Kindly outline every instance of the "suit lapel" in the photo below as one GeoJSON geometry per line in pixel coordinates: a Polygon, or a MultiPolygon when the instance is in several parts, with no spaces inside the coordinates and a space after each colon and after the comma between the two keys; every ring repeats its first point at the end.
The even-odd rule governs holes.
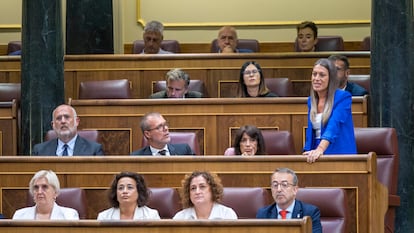
{"type": "Polygon", "coordinates": [[[274,208],[271,208],[271,218],[278,219],[277,205],[275,204],[274,203],[274,208]]]}
{"type": "Polygon", "coordinates": [[[47,151],[46,150],[45,154],[50,155],[57,155],[57,151],[58,139],[54,139],[51,141],[52,145],[53,146],[47,146],[45,147],[47,151]]]}
{"type": "Polygon", "coordinates": [[[302,214],[303,216],[302,212],[303,214],[302,206],[301,202],[297,200],[295,200],[295,203],[292,215],[292,219],[302,218],[303,217],[302,214]]]}
{"type": "Polygon", "coordinates": [[[175,149],[175,147],[170,144],[166,145],[168,146],[168,148],[170,155],[177,155],[177,153],[175,149]]]}
{"type": "Polygon", "coordinates": [[[83,146],[84,148],[84,142],[80,137],[79,135],[78,135],[75,142],[74,148],[73,155],[81,155],[81,151],[84,151],[83,146]]]}

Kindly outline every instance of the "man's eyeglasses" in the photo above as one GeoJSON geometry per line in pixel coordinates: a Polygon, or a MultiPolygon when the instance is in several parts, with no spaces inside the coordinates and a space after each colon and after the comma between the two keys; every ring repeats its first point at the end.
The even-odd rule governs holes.
{"type": "Polygon", "coordinates": [[[345,67],[336,67],[337,71],[345,71],[345,67]]]}
{"type": "Polygon", "coordinates": [[[169,123],[167,122],[163,122],[165,123],[162,123],[155,127],[150,129],[147,129],[147,131],[157,130],[158,131],[164,130],[168,128],[169,127],[169,123]]]}
{"type": "Polygon", "coordinates": [[[296,186],[293,184],[287,182],[287,181],[283,181],[279,183],[277,182],[273,182],[271,183],[271,187],[275,189],[279,189],[278,188],[280,185],[281,189],[286,189],[290,186],[296,186]]]}
{"type": "Polygon", "coordinates": [[[257,73],[260,71],[256,69],[254,70],[245,70],[243,73],[243,74],[248,76],[257,74],[257,73]]]}

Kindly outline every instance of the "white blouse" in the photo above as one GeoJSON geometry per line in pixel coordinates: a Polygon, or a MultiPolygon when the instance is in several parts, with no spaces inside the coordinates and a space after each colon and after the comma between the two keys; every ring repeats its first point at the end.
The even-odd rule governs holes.
{"type": "MultiPolygon", "coordinates": [[[[146,206],[141,206],[143,207],[136,207],[135,210],[133,220],[152,219],[160,219],[159,212],[155,209],[150,208],[146,206]]],[[[108,209],[103,211],[98,214],[97,220],[120,220],[120,209],[118,208],[113,208],[115,207],[108,209]]]]}
{"type": "Polygon", "coordinates": [[[322,113],[317,113],[319,114],[316,114],[315,118],[315,122],[312,122],[312,126],[315,131],[315,137],[316,139],[320,139],[321,138],[321,134],[322,118],[322,113]]]}
{"type": "MultiPolygon", "coordinates": [[[[234,210],[230,208],[220,204],[216,203],[214,203],[212,210],[208,219],[238,219],[238,217],[234,210]]],[[[178,212],[173,218],[173,219],[182,220],[186,220],[197,219],[197,216],[194,207],[189,207],[191,208],[184,209],[178,212]]]]}

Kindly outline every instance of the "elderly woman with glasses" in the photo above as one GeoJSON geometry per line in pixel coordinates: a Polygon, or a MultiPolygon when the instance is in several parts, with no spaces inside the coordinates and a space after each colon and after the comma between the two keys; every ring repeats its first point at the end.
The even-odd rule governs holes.
{"type": "Polygon", "coordinates": [[[240,70],[240,75],[238,87],[237,97],[278,97],[276,94],[271,92],[267,87],[264,80],[264,76],[261,68],[259,64],[253,61],[249,61],[244,63],[240,70]]]}
{"type": "Polygon", "coordinates": [[[17,210],[13,216],[13,219],[26,220],[78,220],[79,218],[78,212],[74,209],[60,206],[55,202],[60,190],[60,185],[59,180],[57,176],[53,171],[49,170],[41,170],[34,175],[29,183],[29,190],[33,197],[36,206],[28,207],[17,210]]]}

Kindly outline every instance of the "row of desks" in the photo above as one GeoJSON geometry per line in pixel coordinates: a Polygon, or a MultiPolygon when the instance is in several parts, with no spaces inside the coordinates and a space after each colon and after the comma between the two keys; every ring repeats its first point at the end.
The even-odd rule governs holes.
{"type": "MultiPolygon", "coordinates": [[[[159,112],[170,122],[170,131],[187,131],[196,133],[202,155],[223,155],[225,150],[232,145],[233,138],[238,128],[243,125],[250,124],[263,129],[287,130],[293,134],[296,152],[301,153],[304,144],[305,132],[307,125],[307,97],[287,97],[285,98],[227,98],[223,99],[217,98],[195,99],[166,99],[156,100],[140,99],[118,100],[70,100],[69,104],[75,108],[80,119],[79,129],[95,129],[99,131],[99,142],[103,144],[106,155],[124,155],[141,148],[142,135],[139,124],[141,118],[145,113],[154,111],[159,112]]],[[[18,150],[19,135],[18,128],[18,111],[16,102],[1,102],[0,107],[0,155],[16,155],[18,150]]],[[[353,97],[352,112],[355,127],[367,127],[368,117],[368,101],[367,97],[353,97]]]]}
{"type": "MultiPolygon", "coordinates": [[[[307,97],[287,97],[283,98],[224,98],[188,99],[155,99],[151,100],[145,99],[115,100],[70,100],[69,104],[75,108],[81,120],[78,128],[85,129],[97,129],[100,134],[100,141],[104,146],[104,150],[107,155],[127,154],[141,148],[142,134],[139,124],[142,116],[148,112],[160,112],[170,124],[169,131],[184,131],[196,133],[202,155],[223,155],[225,150],[232,145],[234,136],[238,128],[243,125],[254,125],[262,129],[273,129],[290,131],[294,138],[296,152],[301,153],[304,144],[305,132],[307,125],[307,97]]],[[[352,110],[354,127],[367,127],[368,117],[367,96],[363,97],[353,97],[352,110]]]]}
{"type": "MultiPolygon", "coordinates": [[[[304,144],[305,132],[307,125],[307,97],[286,97],[284,98],[234,98],[178,99],[166,99],[156,100],[140,99],[118,100],[70,100],[69,104],[75,108],[80,119],[79,129],[95,129],[99,131],[99,142],[103,144],[106,155],[124,155],[141,148],[142,136],[139,124],[141,118],[145,113],[154,111],[162,113],[170,124],[170,131],[187,131],[196,133],[202,155],[223,155],[225,150],[231,146],[235,133],[240,126],[248,124],[255,125],[262,129],[288,130],[292,133],[297,153],[301,153],[304,144]]],[[[18,122],[18,110],[15,102],[0,103],[0,155],[16,155],[19,141],[18,122]]],[[[368,101],[367,97],[353,97],[352,112],[355,127],[367,127],[368,117],[368,101]]]]}
{"type": "Polygon", "coordinates": [[[33,233],[37,232],[42,233],[93,233],[97,232],[104,233],[192,233],[208,233],[212,232],[217,233],[306,233],[312,233],[311,221],[308,216],[302,219],[292,220],[232,220],[187,221],[167,220],[147,221],[149,220],[133,221],[101,222],[92,220],[69,221],[22,221],[4,220],[0,221],[0,231],[3,233],[24,233],[29,232],[33,233]]]}
{"type": "MultiPolygon", "coordinates": [[[[128,79],[131,83],[133,98],[147,98],[152,92],[153,82],[165,79],[166,72],[173,68],[180,68],[189,73],[190,78],[205,81],[207,95],[214,98],[221,97],[225,94],[234,93],[234,88],[238,81],[242,64],[247,61],[257,61],[263,69],[264,77],[268,78],[281,77],[288,77],[293,83],[294,91],[297,96],[308,96],[309,92],[312,67],[316,60],[327,57],[332,54],[344,54],[349,58],[353,74],[370,74],[370,52],[343,52],[279,53],[224,54],[180,54],[158,55],[66,55],[64,63],[65,99],[71,98],[78,99],[78,89],[80,82],[84,81],[116,79],[128,79]]],[[[0,56],[0,82],[8,82],[17,83],[21,82],[21,70],[20,57],[0,56]]]]}
{"type": "Polygon", "coordinates": [[[258,187],[269,188],[270,176],[276,167],[288,167],[296,171],[298,175],[300,187],[333,187],[346,189],[348,205],[351,215],[348,222],[350,233],[381,233],[384,229],[384,215],[387,209],[388,199],[386,187],[379,183],[376,177],[376,157],[375,153],[363,155],[324,156],[313,164],[307,164],[304,156],[262,156],[248,157],[230,156],[158,157],[109,156],[97,157],[26,157],[6,156],[0,157],[0,184],[1,212],[10,218],[16,209],[24,207],[26,202],[28,183],[35,172],[42,169],[50,169],[56,172],[60,179],[61,187],[79,187],[86,190],[88,205],[88,212],[91,219],[96,218],[97,213],[105,208],[106,192],[115,174],[121,171],[134,171],[144,175],[149,187],[180,187],[184,175],[196,170],[208,170],[219,175],[225,187],[258,187]]]}

